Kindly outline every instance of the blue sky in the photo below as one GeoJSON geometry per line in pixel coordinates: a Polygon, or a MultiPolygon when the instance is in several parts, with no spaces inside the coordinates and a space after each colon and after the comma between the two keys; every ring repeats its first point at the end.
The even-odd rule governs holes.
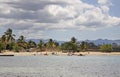
{"type": "Polygon", "coordinates": [[[78,39],[79,40],[88,40],[86,39],[92,40],[101,39],[99,38],[106,39],[115,40],[116,39],[120,39],[120,27],[116,28],[112,27],[110,28],[106,28],[94,31],[88,30],[90,31],[82,31],[76,30],[78,31],[73,30],[63,31],[62,32],[58,31],[54,32],[55,31],[48,31],[44,34],[49,35],[51,35],[51,38],[56,38],[58,40],[71,40],[69,39],[73,36],[70,35],[72,35],[78,39]]]}
{"type": "MultiPolygon", "coordinates": [[[[112,4],[112,6],[110,6],[110,12],[109,13],[110,15],[120,17],[120,9],[119,11],[120,5],[120,0],[109,0],[112,4]]],[[[99,0],[82,0],[85,2],[90,4],[97,5],[98,4],[97,1],[99,0]]]]}
{"type": "Polygon", "coordinates": [[[120,39],[120,9],[119,11],[120,5],[120,0],[67,0],[41,0],[0,0],[0,25],[0,37],[8,28],[12,28],[14,32],[17,36],[16,37],[17,39],[20,35],[24,35],[27,39],[47,39],[51,38],[57,40],[61,40],[61,41],[65,40],[66,41],[70,40],[70,38],[74,36],[75,37],[79,40],[84,40],[88,39],[92,40],[99,39],[110,39],[114,40],[116,39],[120,39]]]}

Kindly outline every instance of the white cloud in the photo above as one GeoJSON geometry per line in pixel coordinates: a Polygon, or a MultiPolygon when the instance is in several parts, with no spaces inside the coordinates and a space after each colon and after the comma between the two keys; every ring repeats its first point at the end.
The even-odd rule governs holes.
{"type": "Polygon", "coordinates": [[[108,14],[109,12],[109,7],[105,6],[101,6],[101,10],[102,10],[104,14],[108,14]]]}
{"type": "Polygon", "coordinates": [[[50,5],[46,7],[48,8],[47,9],[50,14],[56,17],[63,18],[74,18],[76,14],[75,10],[73,6],[68,6],[64,7],[59,5],[50,5]]]}
{"type": "Polygon", "coordinates": [[[33,35],[37,35],[34,37],[38,38],[42,36],[44,36],[44,31],[49,30],[65,30],[69,29],[86,30],[93,30],[105,27],[117,26],[120,25],[120,18],[118,17],[111,16],[109,15],[110,3],[111,5],[110,1],[106,0],[98,0],[98,6],[97,6],[83,2],[81,1],[83,0],[0,0],[0,23],[1,23],[0,27],[5,29],[8,28],[12,28],[16,30],[18,30],[19,35],[22,34],[26,34],[27,37],[27,34],[29,38],[32,38],[33,35]]]}
{"type": "Polygon", "coordinates": [[[108,3],[108,0],[98,0],[99,5],[100,4],[104,4],[108,3]]]}

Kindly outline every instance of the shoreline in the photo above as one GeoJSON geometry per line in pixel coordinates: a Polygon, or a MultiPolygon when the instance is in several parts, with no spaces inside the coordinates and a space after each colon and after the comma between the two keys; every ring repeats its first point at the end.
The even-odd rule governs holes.
{"type": "MultiPolygon", "coordinates": [[[[7,52],[0,53],[0,55],[8,55],[21,56],[37,56],[42,55],[47,56],[51,55],[62,56],[68,56],[68,53],[58,52],[54,52],[54,55],[53,52],[47,52],[47,55],[46,52],[19,52],[9,51],[5,51],[7,52]]],[[[73,54],[69,56],[84,56],[82,55],[86,56],[90,56],[88,55],[93,56],[105,55],[109,56],[110,55],[120,55],[120,52],[99,52],[95,51],[97,52],[93,51],[89,51],[85,52],[79,52],[71,53],[73,54]]]]}

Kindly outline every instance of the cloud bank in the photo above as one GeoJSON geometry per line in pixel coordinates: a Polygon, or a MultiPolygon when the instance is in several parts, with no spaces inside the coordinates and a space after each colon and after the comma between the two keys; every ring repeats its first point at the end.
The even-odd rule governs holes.
{"type": "MultiPolygon", "coordinates": [[[[0,28],[6,28],[4,29],[11,28],[17,30],[18,30],[18,34],[21,34],[19,35],[26,33],[26,36],[29,32],[29,36],[27,37],[31,37],[33,35],[40,36],[44,36],[42,33],[47,30],[66,30],[70,29],[81,30],[95,30],[101,28],[107,27],[118,26],[120,25],[120,18],[112,16],[109,15],[109,11],[110,7],[112,4],[109,0],[98,0],[98,1],[97,5],[94,5],[86,3],[81,0],[0,0],[0,28]]],[[[39,38],[38,36],[37,38],[39,38]]]]}

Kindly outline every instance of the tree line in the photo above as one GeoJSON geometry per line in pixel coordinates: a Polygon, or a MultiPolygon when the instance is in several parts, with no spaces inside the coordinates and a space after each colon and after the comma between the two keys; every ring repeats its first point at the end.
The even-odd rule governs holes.
{"type": "Polygon", "coordinates": [[[75,37],[72,37],[71,40],[60,45],[59,43],[54,41],[53,39],[49,39],[48,42],[44,43],[43,39],[42,41],[41,39],[37,45],[34,41],[30,40],[28,41],[26,41],[24,36],[23,35],[19,36],[19,37],[16,41],[15,36],[17,35],[13,34],[12,28],[11,30],[10,28],[5,31],[7,32],[3,32],[5,33],[0,37],[0,52],[4,52],[4,50],[8,50],[18,52],[23,51],[30,52],[30,49],[34,49],[38,51],[36,52],[49,51],[55,53],[56,51],[69,52],[75,52],[86,51],[93,50],[97,50],[105,52],[109,52],[113,51],[113,48],[111,44],[105,44],[98,46],[91,42],[91,43],[86,42],[84,41],[80,42],[79,43],[75,37]]]}

